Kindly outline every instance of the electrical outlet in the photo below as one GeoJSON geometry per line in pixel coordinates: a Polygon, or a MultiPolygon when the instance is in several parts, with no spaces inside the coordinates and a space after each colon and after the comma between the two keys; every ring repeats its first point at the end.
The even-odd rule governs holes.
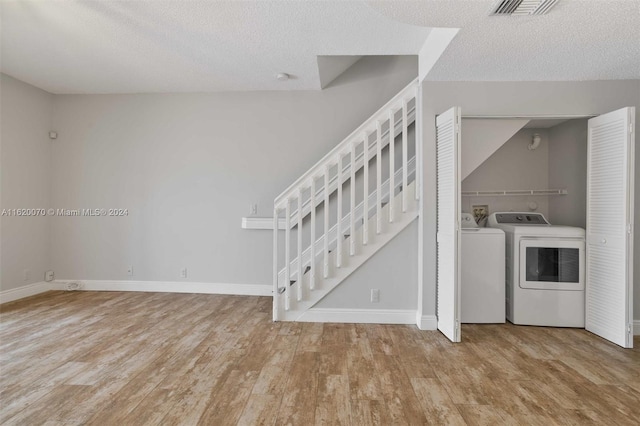
{"type": "Polygon", "coordinates": [[[476,205],[472,206],[472,213],[474,218],[476,222],[477,223],[482,226],[482,221],[487,219],[489,214],[489,210],[488,205],[476,205]]]}
{"type": "Polygon", "coordinates": [[[133,276],[133,266],[131,265],[127,267],[127,275],[129,276],[133,276]]]}
{"type": "Polygon", "coordinates": [[[30,270],[28,269],[24,269],[23,272],[23,279],[24,281],[28,281],[30,278],[30,270]]]}
{"type": "Polygon", "coordinates": [[[371,289],[371,303],[379,303],[380,299],[380,293],[379,289],[371,289]]]}
{"type": "Polygon", "coordinates": [[[187,278],[187,268],[185,267],[180,270],[180,278],[187,278]]]}
{"type": "Polygon", "coordinates": [[[253,215],[257,215],[258,211],[258,205],[256,204],[250,204],[250,210],[249,208],[250,213],[248,214],[253,215]]]}
{"type": "Polygon", "coordinates": [[[54,271],[46,271],[45,274],[45,280],[46,282],[50,282],[54,280],[54,271]]]}

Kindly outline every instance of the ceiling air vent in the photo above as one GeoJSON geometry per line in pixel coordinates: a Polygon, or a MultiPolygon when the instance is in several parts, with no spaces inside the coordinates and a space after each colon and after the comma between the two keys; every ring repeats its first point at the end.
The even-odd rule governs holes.
{"type": "Polygon", "coordinates": [[[498,15],[503,16],[508,15],[512,15],[516,16],[521,15],[541,15],[546,13],[560,0],[499,0],[490,15],[498,15]]]}

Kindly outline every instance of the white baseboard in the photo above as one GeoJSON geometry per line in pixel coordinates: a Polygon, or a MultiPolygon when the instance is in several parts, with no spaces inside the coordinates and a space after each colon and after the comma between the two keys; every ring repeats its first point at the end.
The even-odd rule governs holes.
{"type": "Polygon", "coordinates": [[[10,302],[38,294],[51,290],[51,283],[43,281],[27,285],[12,289],[6,290],[0,292],[0,304],[2,304],[10,302]]]}
{"type": "Polygon", "coordinates": [[[416,324],[420,330],[437,330],[437,319],[435,315],[420,315],[419,312],[416,316],[415,321],[416,324]]]}
{"type": "Polygon", "coordinates": [[[40,282],[0,292],[0,304],[7,303],[51,290],[66,290],[69,282],[80,283],[79,291],[117,291],[150,292],[209,294],[242,295],[255,296],[272,296],[272,285],[248,284],[210,283],[180,282],[140,281],[81,280],[74,280],[66,279],[49,282],[40,282]]]}
{"type": "Polygon", "coordinates": [[[633,323],[633,335],[637,335],[636,336],[640,335],[640,320],[634,320],[633,323]]]}
{"type": "Polygon", "coordinates": [[[317,308],[312,308],[301,315],[297,320],[301,322],[343,323],[361,323],[384,324],[415,324],[415,310],[391,310],[347,309],[317,308]]]}
{"type": "Polygon", "coordinates": [[[190,293],[199,294],[215,294],[238,295],[263,296],[272,296],[272,285],[247,284],[211,283],[189,282],[140,281],[85,280],[79,280],[61,279],[52,282],[52,289],[59,290],[66,290],[67,283],[72,282],[79,283],[82,287],[78,290],[91,291],[121,291],[144,292],[190,293]]]}

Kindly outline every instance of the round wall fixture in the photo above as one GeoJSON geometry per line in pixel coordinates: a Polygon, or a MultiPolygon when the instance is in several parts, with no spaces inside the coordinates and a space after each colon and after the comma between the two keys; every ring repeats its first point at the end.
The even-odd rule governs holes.
{"type": "Polygon", "coordinates": [[[282,81],[287,81],[290,77],[290,75],[286,73],[278,73],[276,76],[277,80],[282,81]]]}
{"type": "Polygon", "coordinates": [[[541,142],[541,137],[540,135],[536,133],[537,134],[533,134],[532,138],[532,142],[528,145],[528,149],[530,150],[534,150],[537,149],[541,142]]]}

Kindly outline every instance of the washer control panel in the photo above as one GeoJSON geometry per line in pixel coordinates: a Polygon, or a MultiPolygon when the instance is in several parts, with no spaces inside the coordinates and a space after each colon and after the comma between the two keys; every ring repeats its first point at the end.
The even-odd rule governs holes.
{"type": "Polygon", "coordinates": [[[496,224],[507,224],[530,225],[549,225],[549,223],[544,216],[540,213],[527,213],[509,212],[504,213],[494,213],[493,216],[496,224]]]}

